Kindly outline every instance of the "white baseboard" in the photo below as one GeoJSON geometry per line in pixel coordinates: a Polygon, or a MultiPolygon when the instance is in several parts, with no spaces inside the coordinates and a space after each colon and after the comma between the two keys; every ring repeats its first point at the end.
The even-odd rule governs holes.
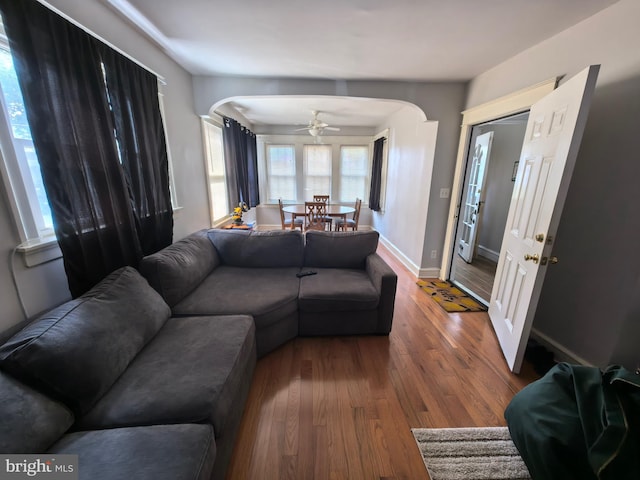
{"type": "Polygon", "coordinates": [[[573,364],[577,364],[587,366],[593,366],[592,364],[557,342],[534,328],[531,329],[531,337],[553,353],[555,360],[559,362],[565,362],[573,364]]]}
{"type": "Polygon", "coordinates": [[[479,256],[482,256],[496,263],[498,262],[499,258],[499,252],[494,251],[485,247],[481,245],[477,246],[479,256]]]}
{"type": "Polygon", "coordinates": [[[418,275],[418,278],[439,278],[440,274],[440,268],[435,267],[431,267],[429,268],[425,268],[419,269],[418,275]]]}
{"type": "Polygon", "coordinates": [[[379,240],[390,252],[395,257],[412,273],[416,276],[420,277],[420,268],[407,257],[391,242],[382,235],[380,235],[379,240]]]}

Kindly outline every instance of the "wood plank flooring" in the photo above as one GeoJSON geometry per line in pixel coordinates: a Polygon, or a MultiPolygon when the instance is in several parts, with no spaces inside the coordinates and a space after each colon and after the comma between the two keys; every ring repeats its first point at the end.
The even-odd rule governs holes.
{"type": "Polygon", "coordinates": [[[393,327],[390,336],[298,338],[259,360],[226,479],[313,479],[317,480],[366,479],[429,479],[410,429],[416,427],[505,426],[503,411],[514,394],[537,377],[530,366],[526,364],[520,376],[509,373],[486,313],[447,314],[415,284],[416,278],[381,246],[378,251],[399,275],[393,327]]]}
{"type": "Polygon", "coordinates": [[[451,278],[458,282],[473,295],[482,299],[489,303],[497,266],[498,264],[482,256],[477,256],[473,258],[473,263],[469,264],[464,261],[459,255],[455,254],[453,261],[453,268],[451,274],[451,278]]]}

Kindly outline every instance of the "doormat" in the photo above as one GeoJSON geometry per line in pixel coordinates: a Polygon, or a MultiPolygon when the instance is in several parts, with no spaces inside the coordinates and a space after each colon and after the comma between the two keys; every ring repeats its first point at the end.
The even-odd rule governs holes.
{"type": "Polygon", "coordinates": [[[424,291],[443,308],[446,312],[475,312],[486,311],[487,309],[484,305],[478,302],[458,288],[445,281],[435,280],[418,280],[417,283],[423,291],[424,291]]]}
{"type": "Polygon", "coordinates": [[[487,427],[477,428],[411,429],[430,476],[432,480],[525,480],[530,479],[529,472],[511,438],[507,427],[487,427]]]}

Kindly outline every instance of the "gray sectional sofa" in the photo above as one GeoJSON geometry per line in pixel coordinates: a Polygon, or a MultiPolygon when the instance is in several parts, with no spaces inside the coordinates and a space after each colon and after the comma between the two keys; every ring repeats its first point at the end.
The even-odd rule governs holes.
{"type": "Polygon", "coordinates": [[[144,259],[139,270],[167,302],[174,316],[249,314],[255,319],[258,358],[299,335],[387,334],[391,331],[397,276],[376,252],[379,235],[376,231],[338,232],[309,231],[304,235],[298,231],[200,230],[199,231],[144,259]],[[297,278],[297,273],[310,271],[315,274],[297,278]]]}
{"type": "Polygon", "coordinates": [[[199,231],[144,259],[138,270],[128,267],[115,271],[89,292],[46,313],[11,336],[0,336],[0,453],[43,453],[78,454],[80,479],[223,479],[230,458],[258,356],[264,355],[298,335],[363,334],[388,334],[391,328],[396,282],[395,274],[376,253],[377,232],[308,232],[305,237],[299,232],[251,232],[228,230],[199,231]],[[314,271],[313,275],[298,277],[299,272],[314,271]]]}
{"type": "Polygon", "coordinates": [[[135,269],[126,266],[111,274],[89,292],[50,311],[18,332],[0,347],[0,399],[2,422],[0,429],[0,453],[66,453],[79,455],[79,469],[83,479],[147,478],[169,480],[223,478],[241,418],[256,362],[255,329],[252,317],[244,315],[173,318],[168,306],[135,269]]]}

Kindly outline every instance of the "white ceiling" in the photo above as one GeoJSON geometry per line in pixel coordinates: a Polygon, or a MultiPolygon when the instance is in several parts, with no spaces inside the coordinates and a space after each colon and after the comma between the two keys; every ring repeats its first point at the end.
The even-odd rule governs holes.
{"type": "Polygon", "coordinates": [[[324,96],[271,96],[269,97],[244,97],[231,100],[229,104],[232,108],[239,112],[255,126],[268,125],[307,125],[313,117],[312,110],[319,111],[318,119],[331,125],[343,127],[375,127],[381,125],[391,115],[407,104],[399,101],[346,97],[324,96]]]}
{"type": "MultiPolygon", "coordinates": [[[[415,81],[467,81],[520,52],[568,28],[616,2],[617,0],[272,0],[100,0],[109,4],[149,36],[169,55],[193,75],[232,75],[262,77],[415,81]]],[[[282,124],[282,119],[275,118],[269,105],[253,100],[235,101],[252,122],[282,124]]],[[[296,119],[288,124],[307,123],[311,116],[310,109],[329,110],[325,104],[311,108],[306,104],[296,110],[296,119]],[[298,120],[304,111],[305,121],[298,120]]],[[[350,108],[354,105],[336,105],[336,108],[350,108]]],[[[277,104],[280,110],[294,108],[277,104]]]]}

